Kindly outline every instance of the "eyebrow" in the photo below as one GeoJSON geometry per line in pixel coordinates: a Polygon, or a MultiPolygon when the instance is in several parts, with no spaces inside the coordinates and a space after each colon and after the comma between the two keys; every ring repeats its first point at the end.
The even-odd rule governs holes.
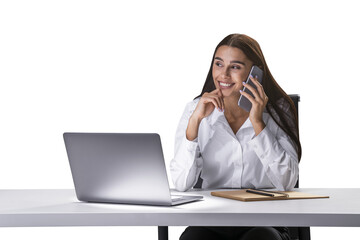
{"type": "MultiPolygon", "coordinates": [[[[246,66],[245,63],[237,60],[233,60],[235,61],[231,61],[230,63],[236,63],[241,64],[245,66],[246,66]]],[[[219,57],[215,57],[215,59],[223,61],[224,60],[219,57]]]]}

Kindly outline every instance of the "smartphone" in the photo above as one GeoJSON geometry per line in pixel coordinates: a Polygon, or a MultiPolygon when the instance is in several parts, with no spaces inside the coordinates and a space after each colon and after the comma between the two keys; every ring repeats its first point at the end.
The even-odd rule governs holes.
{"type": "MultiPolygon", "coordinates": [[[[254,84],[250,78],[251,74],[255,79],[255,76],[260,84],[262,83],[263,76],[263,72],[258,66],[254,65],[253,65],[247,78],[246,83],[253,87],[253,88],[257,89],[256,85],[254,84]]],[[[248,112],[250,112],[252,106],[251,102],[244,96],[242,95],[241,94],[238,102],[238,106],[242,108],[248,112]]],[[[245,87],[244,87],[243,91],[248,92],[246,93],[250,94],[253,98],[254,96],[250,90],[245,87]]]]}

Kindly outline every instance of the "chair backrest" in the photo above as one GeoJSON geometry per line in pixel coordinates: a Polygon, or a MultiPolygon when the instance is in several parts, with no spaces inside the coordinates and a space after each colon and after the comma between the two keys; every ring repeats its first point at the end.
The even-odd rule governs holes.
{"type": "MultiPolygon", "coordinates": [[[[300,101],[300,96],[297,94],[289,94],[291,95],[287,95],[290,97],[294,104],[296,109],[297,116],[299,116],[298,104],[300,101]]],[[[295,186],[295,188],[298,188],[299,186],[299,177],[295,186]]]]}
{"type": "MultiPolygon", "coordinates": [[[[298,108],[298,104],[300,100],[300,96],[297,94],[291,94],[289,95],[288,95],[294,103],[296,109],[297,115],[299,115],[298,108]]],[[[199,176],[198,180],[194,187],[195,188],[201,188],[202,186],[203,179],[199,176]]],[[[295,186],[295,188],[298,188],[299,186],[299,178],[295,186]]]]}

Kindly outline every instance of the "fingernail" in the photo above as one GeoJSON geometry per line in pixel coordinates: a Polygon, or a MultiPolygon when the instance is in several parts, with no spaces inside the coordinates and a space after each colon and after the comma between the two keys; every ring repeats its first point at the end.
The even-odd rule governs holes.
{"type": "Polygon", "coordinates": [[[242,81],[243,85],[247,84],[244,82],[243,82],[242,81]]]}
{"type": "Polygon", "coordinates": [[[255,78],[258,78],[257,74],[256,76],[255,74],[255,78]]]}
{"type": "Polygon", "coordinates": [[[250,75],[251,78],[253,78],[253,75],[250,75]]]}
{"type": "Polygon", "coordinates": [[[241,89],[240,92],[243,92],[241,89]]]}

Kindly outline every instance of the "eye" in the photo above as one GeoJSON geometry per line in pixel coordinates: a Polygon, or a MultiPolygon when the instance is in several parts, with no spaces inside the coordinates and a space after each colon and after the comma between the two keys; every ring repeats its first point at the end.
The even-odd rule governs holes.
{"type": "Polygon", "coordinates": [[[219,67],[222,67],[222,64],[219,62],[215,62],[215,65],[219,67]]]}
{"type": "Polygon", "coordinates": [[[237,70],[241,69],[241,67],[237,65],[233,65],[232,68],[237,70]]]}

